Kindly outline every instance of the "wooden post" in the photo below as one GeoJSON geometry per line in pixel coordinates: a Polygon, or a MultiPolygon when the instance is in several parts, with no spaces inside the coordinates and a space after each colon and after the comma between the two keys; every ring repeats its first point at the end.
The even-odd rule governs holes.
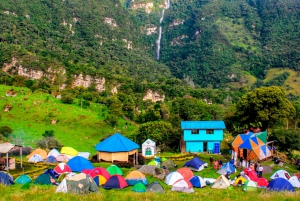
{"type": "Polygon", "coordinates": [[[138,161],[138,149],[136,153],[136,158],[135,163],[138,164],[139,164],[138,161]]]}
{"type": "Polygon", "coordinates": [[[22,147],[20,147],[20,159],[21,169],[22,167],[22,147]]]}
{"type": "Polygon", "coordinates": [[[7,173],[9,170],[9,164],[8,157],[8,153],[6,153],[6,163],[7,173]]]}

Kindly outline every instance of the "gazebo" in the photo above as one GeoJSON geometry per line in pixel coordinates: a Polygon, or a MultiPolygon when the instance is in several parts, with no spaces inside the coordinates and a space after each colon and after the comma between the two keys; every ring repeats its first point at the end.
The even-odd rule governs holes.
{"type": "Polygon", "coordinates": [[[109,137],[96,145],[95,147],[98,152],[97,157],[99,161],[101,160],[114,162],[115,161],[124,161],[128,162],[129,161],[129,157],[132,157],[135,161],[135,165],[138,160],[138,148],[140,148],[140,146],[134,142],[129,139],[118,133],[115,133],[115,134],[109,137]]]}
{"type": "Polygon", "coordinates": [[[8,154],[9,152],[14,150],[18,148],[20,148],[20,154],[21,168],[22,166],[22,146],[9,143],[10,142],[6,142],[4,143],[0,143],[0,154],[6,154],[6,164],[5,162],[6,167],[5,167],[8,172],[9,168],[9,161],[8,154]]]}

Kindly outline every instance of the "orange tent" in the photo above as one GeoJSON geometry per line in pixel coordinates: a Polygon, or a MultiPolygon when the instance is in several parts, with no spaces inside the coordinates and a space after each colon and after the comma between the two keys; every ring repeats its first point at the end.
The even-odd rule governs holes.
{"type": "Polygon", "coordinates": [[[37,154],[41,156],[43,160],[44,159],[45,160],[46,159],[48,154],[47,153],[45,150],[38,148],[39,149],[35,149],[32,153],[25,157],[29,159],[30,158],[35,154],[37,154]]]}

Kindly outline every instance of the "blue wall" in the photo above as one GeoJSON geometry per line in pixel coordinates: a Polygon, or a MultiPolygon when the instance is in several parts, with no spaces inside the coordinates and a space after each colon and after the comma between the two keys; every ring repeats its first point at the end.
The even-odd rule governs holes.
{"type": "MultiPolygon", "coordinates": [[[[186,152],[202,152],[204,151],[203,144],[204,141],[187,141],[186,144],[186,152]]],[[[213,154],[214,149],[214,145],[215,143],[219,143],[220,145],[220,141],[207,141],[207,151],[211,150],[213,154]]]]}
{"type": "Polygon", "coordinates": [[[191,131],[193,130],[184,130],[184,141],[217,141],[222,141],[223,139],[223,130],[214,130],[214,134],[206,134],[206,130],[199,130],[199,134],[191,134],[191,131]]]}

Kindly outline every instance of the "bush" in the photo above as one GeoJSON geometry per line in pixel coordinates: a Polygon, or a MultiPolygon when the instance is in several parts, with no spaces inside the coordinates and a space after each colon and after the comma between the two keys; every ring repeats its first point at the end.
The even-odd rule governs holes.
{"type": "Polygon", "coordinates": [[[138,157],[138,162],[140,165],[144,165],[146,162],[146,161],[145,157],[139,154],[138,157]]]}
{"type": "Polygon", "coordinates": [[[114,161],[113,164],[114,164],[121,168],[129,168],[133,167],[133,164],[129,162],[114,161]]]}
{"type": "Polygon", "coordinates": [[[69,94],[63,94],[61,99],[62,103],[71,104],[74,102],[74,98],[69,94]]]}

